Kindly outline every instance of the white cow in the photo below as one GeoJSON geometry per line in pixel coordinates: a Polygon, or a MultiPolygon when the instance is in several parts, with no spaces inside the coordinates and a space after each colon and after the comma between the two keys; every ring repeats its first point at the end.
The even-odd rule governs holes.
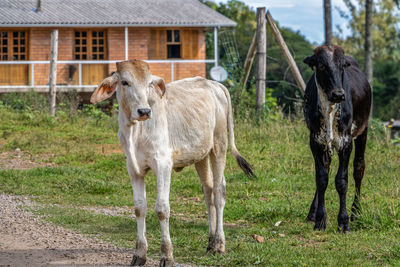
{"type": "Polygon", "coordinates": [[[136,266],[144,265],[146,261],[146,254],[148,246],[145,234],[146,197],[144,177],[150,168],[157,175],[157,190],[156,211],[160,222],[162,235],[161,250],[162,254],[160,266],[174,266],[173,255],[169,231],[170,208],[169,204],[170,182],[172,169],[179,171],[186,166],[194,164],[201,181],[207,207],[209,224],[209,243],[206,251],[221,253],[225,252],[225,238],[223,228],[223,211],[225,203],[225,182],[224,173],[228,144],[227,131],[229,127],[229,139],[232,152],[239,165],[247,175],[254,175],[250,166],[241,156],[235,145],[231,104],[228,90],[219,83],[199,77],[185,79],[165,85],[163,79],[151,75],[148,64],[138,60],[117,62],[117,71],[108,78],[104,79],[92,96],[90,101],[94,104],[110,97],[116,90],[119,107],[119,130],[118,137],[127,159],[127,167],[132,185],[138,231],[136,248],[131,265],[136,266]]]}

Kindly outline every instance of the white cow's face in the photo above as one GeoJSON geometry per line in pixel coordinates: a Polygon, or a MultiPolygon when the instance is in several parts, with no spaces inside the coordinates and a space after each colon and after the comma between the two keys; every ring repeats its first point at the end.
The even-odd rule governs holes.
{"type": "Polygon", "coordinates": [[[162,97],[165,92],[165,85],[163,80],[156,76],[151,75],[148,64],[142,61],[136,60],[117,62],[117,71],[103,81],[98,88],[93,94],[91,98],[91,103],[96,103],[108,98],[117,90],[117,99],[121,109],[129,121],[133,123],[136,121],[143,121],[151,118],[151,107],[156,100],[156,97],[162,97]]]}

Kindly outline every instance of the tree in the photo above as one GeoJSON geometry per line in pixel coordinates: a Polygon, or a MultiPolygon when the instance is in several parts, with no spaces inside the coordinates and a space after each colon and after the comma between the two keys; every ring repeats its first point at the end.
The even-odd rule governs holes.
{"type": "Polygon", "coordinates": [[[332,43],[332,25],[331,6],[331,1],[329,0],[324,0],[324,5],[323,3],[324,9],[324,16],[325,34],[325,44],[327,45],[331,45],[332,43]]]}
{"type": "MultiPolygon", "coordinates": [[[[400,59],[399,54],[396,52],[400,49],[399,34],[397,26],[400,21],[399,12],[395,7],[396,3],[392,0],[382,0],[375,2],[377,3],[372,2],[372,7],[374,11],[372,15],[372,25],[371,35],[374,48],[372,56],[377,55],[385,59],[400,59]]],[[[351,35],[345,38],[342,38],[338,35],[335,36],[335,42],[344,48],[347,54],[349,54],[356,58],[360,63],[364,63],[365,33],[366,5],[366,0],[343,0],[343,1],[349,11],[339,10],[341,16],[349,21],[347,27],[351,30],[351,35]]],[[[338,26],[337,27],[339,34],[344,31],[338,26]]]]}
{"type": "Polygon", "coordinates": [[[365,17],[365,43],[364,47],[365,53],[364,61],[365,59],[364,66],[364,70],[368,80],[372,85],[373,72],[372,63],[372,51],[373,47],[372,34],[372,29],[373,7],[373,0],[366,0],[365,5],[366,14],[365,17]]]}

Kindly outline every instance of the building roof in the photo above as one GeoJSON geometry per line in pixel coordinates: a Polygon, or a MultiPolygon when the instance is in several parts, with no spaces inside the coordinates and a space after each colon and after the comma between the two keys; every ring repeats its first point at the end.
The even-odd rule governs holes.
{"type": "Polygon", "coordinates": [[[45,27],[49,26],[68,27],[91,26],[89,27],[114,26],[169,27],[173,26],[188,27],[205,27],[228,26],[235,26],[236,23],[205,5],[196,0],[41,0],[41,10],[36,13],[37,0],[0,0],[0,27],[45,27]]]}

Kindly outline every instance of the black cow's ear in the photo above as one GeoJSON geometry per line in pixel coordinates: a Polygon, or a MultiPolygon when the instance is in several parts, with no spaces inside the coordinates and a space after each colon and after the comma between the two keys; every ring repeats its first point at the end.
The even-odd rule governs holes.
{"type": "Polygon", "coordinates": [[[316,65],[316,62],[315,55],[311,55],[313,56],[309,56],[304,59],[303,62],[313,69],[316,65]]]}

